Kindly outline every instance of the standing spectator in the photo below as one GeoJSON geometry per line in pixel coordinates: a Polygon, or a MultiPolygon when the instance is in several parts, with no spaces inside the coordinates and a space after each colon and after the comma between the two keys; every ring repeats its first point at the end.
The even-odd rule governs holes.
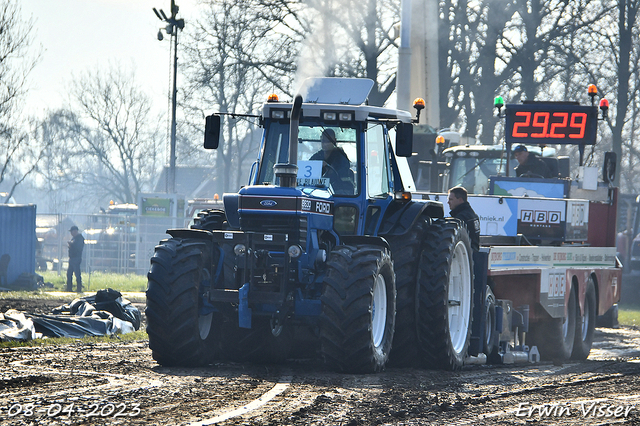
{"type": "Polygon", "coordinates": [[[82,292],[81,264],[83,248],[84,248],[84,238],[79,231],[77,226],[73,225],[70,230],[72,237],[68,243],[69,251],[69,258],[67,274],[67,291],[72,292],[72,281],[73,275],[75,272],[77,284],[77,291],[78,293],[82,292]]]}
{"type": "Polygon", "coordinates": [[[453,187],[448,192],[448,199],[447,201],[451,211],[450,213],[452,217],[459,219],[465,223],[467,227],[471,241],[471,247],[474,252],[479,251],[480,229],[480,223],[479,218],[468,202],[467,199],[467,190],[463,187],[453,187]]]}

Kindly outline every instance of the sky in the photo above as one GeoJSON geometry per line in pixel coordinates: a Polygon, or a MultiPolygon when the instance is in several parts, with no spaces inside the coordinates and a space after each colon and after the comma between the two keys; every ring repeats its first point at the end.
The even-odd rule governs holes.
{"type": "MultiPolygon", "coordinates": [[[[29,116],[43,116],[45,111],[63,106],[67,98],[66,91],[72,79],[87,71],[95,71],[101,67],[117,66],[133,70],[142,90],[152,97],[158,112],[166,112],[170,87],[170,69],[171,65],[169,37],[165,35],[163,42],[157,39],[158,30],[166,25],[154,15],[152,8],[162,9],[170,16],[170,0],[18,0],[23,19],[32,18],[34,29],[34,50],[41,45],[42,53],[40,60],[30,75],[30,87],[24,111],[29,116]]],[[[177,18],[184,18],[187,26],[198,10],[197,0],[175,0],[180,9],[177,18]]]]}

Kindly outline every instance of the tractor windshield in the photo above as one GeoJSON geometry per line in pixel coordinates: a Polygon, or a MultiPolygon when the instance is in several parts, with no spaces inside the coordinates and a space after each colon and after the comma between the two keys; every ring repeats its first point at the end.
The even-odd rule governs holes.
{"type": "MultiPolygon", "coordinates": [[[[301,122],[299,126],[298,145],[298,177],[297,182],[298,186],[330,188],[334,194],[352,196],[359,194],[357,139],[358,132],[356,123],[351,127],[339,126],[329,126],[318,124],[301,122]]],[[[278,184],[272,167],[278,163],[288,163],[289,125],[273,121],[268,125],[257,183],[262,184],[278,184]]]]}

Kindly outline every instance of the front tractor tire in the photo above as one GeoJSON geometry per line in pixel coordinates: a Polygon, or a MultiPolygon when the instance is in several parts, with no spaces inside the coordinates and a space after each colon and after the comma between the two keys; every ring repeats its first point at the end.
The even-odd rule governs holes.
{"type": "Polygon", "coordinates": [[[210,275],[208,261],[210,256],[205,243],[197,240],[173,238],[161,242],[155,249],[148,278],[146,315],[149,344],[154,360],[164,366],[199,366],[206,365],[212,361],[218,335],[215,313],[200,314],[203,288],[209,286],[210,275]]]}
{"type": "Polygon", "coordinates": [[[322,311],[320,319],[320,334],[321,352],[326,363],[338,371],[354,373],[368,373],[380,371],[384,368],[388,360],[394,332],[396,301],[395,276],[391,257],[388,250],[376,245],[342,245],[335,248],[331,253],[328,261],[321,300],[322,304],[322,311]]]}
{"type": "Polygon", "coordinates": [[[470,342],[473,305],[473,262],[469,235],[464,224],[456,219],[439,219],[427,228],[421,257],[416,300],[416,318],[419,352],[422,365],[427,368],[437,368],[449,370],[459,370],[463,365],[470,342]]]}

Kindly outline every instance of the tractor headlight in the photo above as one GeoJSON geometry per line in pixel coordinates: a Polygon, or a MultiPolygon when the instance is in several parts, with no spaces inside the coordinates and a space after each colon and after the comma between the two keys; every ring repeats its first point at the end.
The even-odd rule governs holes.
{"type": "Polygon", "coordinates": [[[300,246],[298,245],[291,245],[288,249],[288,254],[290,258],[297,258],[302,254],[302,250],[300,246]]]}
{"type": "Polygon", "coordinates": [[[246,253],[246,246],[243,244],[238,244],[234,247],[234,251],[235,255],[240,256],[244,256],[246,253]]]}
{"type": "Polygon", "coordinates": [[[285,114],[286,114],[284,110],[271,110],[271,118],[273,119],[280,120],[285,118],[285,114]]]}

